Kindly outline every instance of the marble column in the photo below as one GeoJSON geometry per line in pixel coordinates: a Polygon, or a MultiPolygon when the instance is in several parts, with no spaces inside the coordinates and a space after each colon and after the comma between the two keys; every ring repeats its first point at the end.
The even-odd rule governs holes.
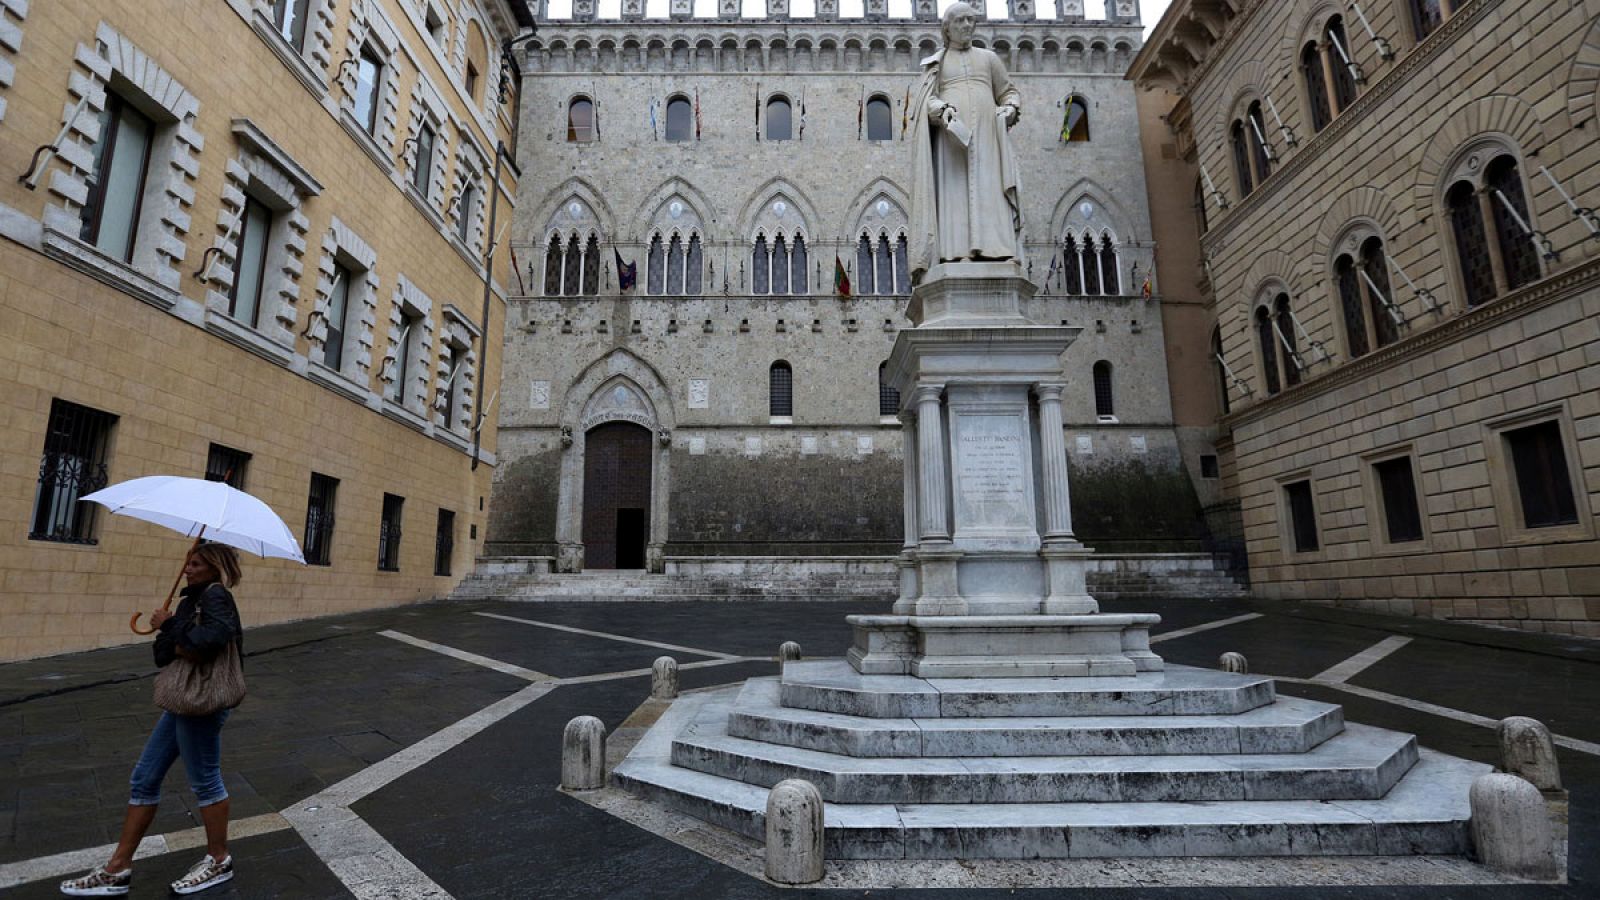
{"type": "Polygon", "coordinates": [[[1046,541],[1063,538],[1073,539],[1065,439],[1063,429],[1062,396],[1066,385],[1058,383],[1041,383],[1034,388],[1039,407],[1040,446],[1042,457],[1042,474],[1046,519],[1043,537],[1046,541]]]}
{"type": "Polygon", "coordinates": [[[915,401],[918,414],[917,440],[918,448],[917,472],[918,480],[917,502],[920,515],[920,542],[949,543],[948,510],[948,479],[944,457],[941,399],[944,385],[918,385],[915,389],[915,401]]]}
{"type": "Polygon", "coordinates": [[[894,614],[905,615],[913,613],[919,592],[919,581],[915,553],[920,540],[917,495],[918,484],[917,457],[919,451],[916,414],[909,409],[899,412],[899,419],[902,424],[903,492],[904,535],[902,551],[897,561],[899,576],[899,597],[892,610],[894,614]]]}

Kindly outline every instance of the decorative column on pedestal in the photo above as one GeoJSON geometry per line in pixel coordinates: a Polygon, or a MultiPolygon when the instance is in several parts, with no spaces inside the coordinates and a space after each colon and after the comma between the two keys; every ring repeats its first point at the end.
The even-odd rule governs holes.
{"type": "Polygon", "coordinates": [[[899,596],[892,610],[896,615],[905,615],[914,612],[914,604],[919,592],[915,554],[920,541],[919,518],[917,499],[918,482],[917,465],[918,446],[917,439],[917,416],[908,407],[897,414],[902,426],[904,539],[902,550],[896,562],[899,572],[899,596]]]}
{"type": "Polygon", "coordinates": [[[1063,430],[1062,397],[1066,385],[1059,383],[1040,383],[1034,389],[1039,408],[1041,464],[1045,514],[1042,554],[1046,562],[1048,592],[1040,610],[1047,615],[1060,614],[1067,615],[1096,613],[1099,605],[1087,591],[1084,561],[1091,555],[1075,538],[1072,530],[1069,482],[1065,441],[1063,430]]]}
{"type": "Polygon", "coordinates": [[[953,547],[950,537],[949,514],[949,478],[946,464],[942,401],[943,384],[918,384],[913,394],[918,416],[918,487],[919,539],[917,555],[920,565],[919,595],[915,605],[917,615],[961,615],[967,613],[967,604],[960,596],[957,584],[957,562],[962,554],[953,547]]]}

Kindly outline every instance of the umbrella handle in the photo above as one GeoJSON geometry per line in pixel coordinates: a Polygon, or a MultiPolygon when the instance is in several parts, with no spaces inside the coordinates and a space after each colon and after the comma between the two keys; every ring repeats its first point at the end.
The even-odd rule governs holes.
{"type": "MultiPolygon", "coordinates": [[[[147,630],[141,630],[138,626],[138,621],[144,613],[136,612],[131,616],[129,623],[130,630],[134,633],[140,635],[147,635],[152,634],[157,630],[153,627],[147,630]]],[[[183,576],[183,570],[180,566],[179,572],[166,599],[161,608],[165,610],[170,608],[183,576]]],[[[184,564],[186,565],[189,558],[202,542],[205,526],[202,526],[189,550],[185,555],[184,564]]]]}

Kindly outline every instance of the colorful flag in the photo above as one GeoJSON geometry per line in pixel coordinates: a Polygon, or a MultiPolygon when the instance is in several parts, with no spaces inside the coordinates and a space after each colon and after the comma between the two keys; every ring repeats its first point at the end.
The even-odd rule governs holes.
{"type": "Polygon", "coordinates": [[[1060,142],[1070,142],[1072,138],[1072,133],[1081,120],[1086,111],[1082,102],[1074,95],[1069,95],[1065,102],[1062,124],[1059,138],[1060,142]]]}
{"type": "Polygon", "coordinates": [[[806,121],[806,113],[805,92],[803,87],[800,113],[799,130],[799,139],[803,141],[806,121]]]}
{"type": "Polygon", "coordinates": [[[862,90],[862,95],[858,100],[858,141],[862,136],[864,117],[864,86],[862,90]]]}
{"type": "Polygon", "coordinates": [[[659,139],[657,128],[657,115],[656,111],[657,103],[656,99],[652,95],[649,105],[649,120],[653,139],[659,139]]]}
{"type": "Polygon", "coordinates": [[[850,280],[840,259],[836,253],[834,276],[834,284],[836,295],[842,298],[849,298],[851,294],[850,280]]]}
{"type": "Polygon", "coordinates": [[[761,142],[760,114],[761,112],[761,93],[759,81],[756,85],[755,104],[755,136],[757,141],[761,142]]]}
{"type": "Polygon", "coordinates": [[[633,288],[636,283],[637,271],[635,263],[624,263],[619,251],[614,248],[615,262],[618,274],[619,287],[620,291],[627,291],[633,288]]]}
{"type": "Polygon", "coordinates": [[[1142,298],[1147,300],[1151,298],[1152,294],[1152,285],[1151,274],[1147,271],[1141,290],[1142,298]]]}
{"type": "Polygon", "coordinates": [[[598,141],[601,136],[600,118],[598,98],[593,101],[593,111],[595,139],[598,141]]]}
{"type": "Polygon", "coordinates": [[[908,117],[910,97],[910,86],[908,83],[902,105],[902,118],[901,139],[903,140],[908,127],[908,117]]]}
{"type": "Polygon", "coordinates": [[[696,88],[694,98],[695,134],[696,141],[699,141],[701,137],[701,125],[702,125],[700,104],[698,92],[698,88],[696,88]]]}
{"type": "Polygon", "coordinates": [[[1045,282],[1045,287],[1047,291],[1056,275],[1059,262],[1059,258],[1056,254],[1052,253],[1049,270],[1048,270],[1045,282]]]}
{"type": "Polygon", "coordinates": [[[512,269],[517,278],[519,290],[519,294],[526,295],[525,285],[522,278],[520,270],[520,266],[516,255],[514,246],[509,247],[512,269]]]}

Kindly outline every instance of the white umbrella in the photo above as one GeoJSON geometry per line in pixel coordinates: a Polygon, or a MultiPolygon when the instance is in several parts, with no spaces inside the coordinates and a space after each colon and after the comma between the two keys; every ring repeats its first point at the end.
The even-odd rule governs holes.
{"type": "MultiPolygon", "coordinates": [[[[224,483],[179,476],[148,476],[125,481],[80,498],[101,504],[114,514],[125,515],[164,526],[196,539],[196,545],[203,539],[239,548],[263,557],[276,557],[306,563],[298,543],[283,520],[262,501],[224,483]]],[[[129,623],[136,633],[148,633],[137,629],[138,612],[129,623]]],[[[169,606],[178,586],[176,580],[167,600],[169,606]]]]}

